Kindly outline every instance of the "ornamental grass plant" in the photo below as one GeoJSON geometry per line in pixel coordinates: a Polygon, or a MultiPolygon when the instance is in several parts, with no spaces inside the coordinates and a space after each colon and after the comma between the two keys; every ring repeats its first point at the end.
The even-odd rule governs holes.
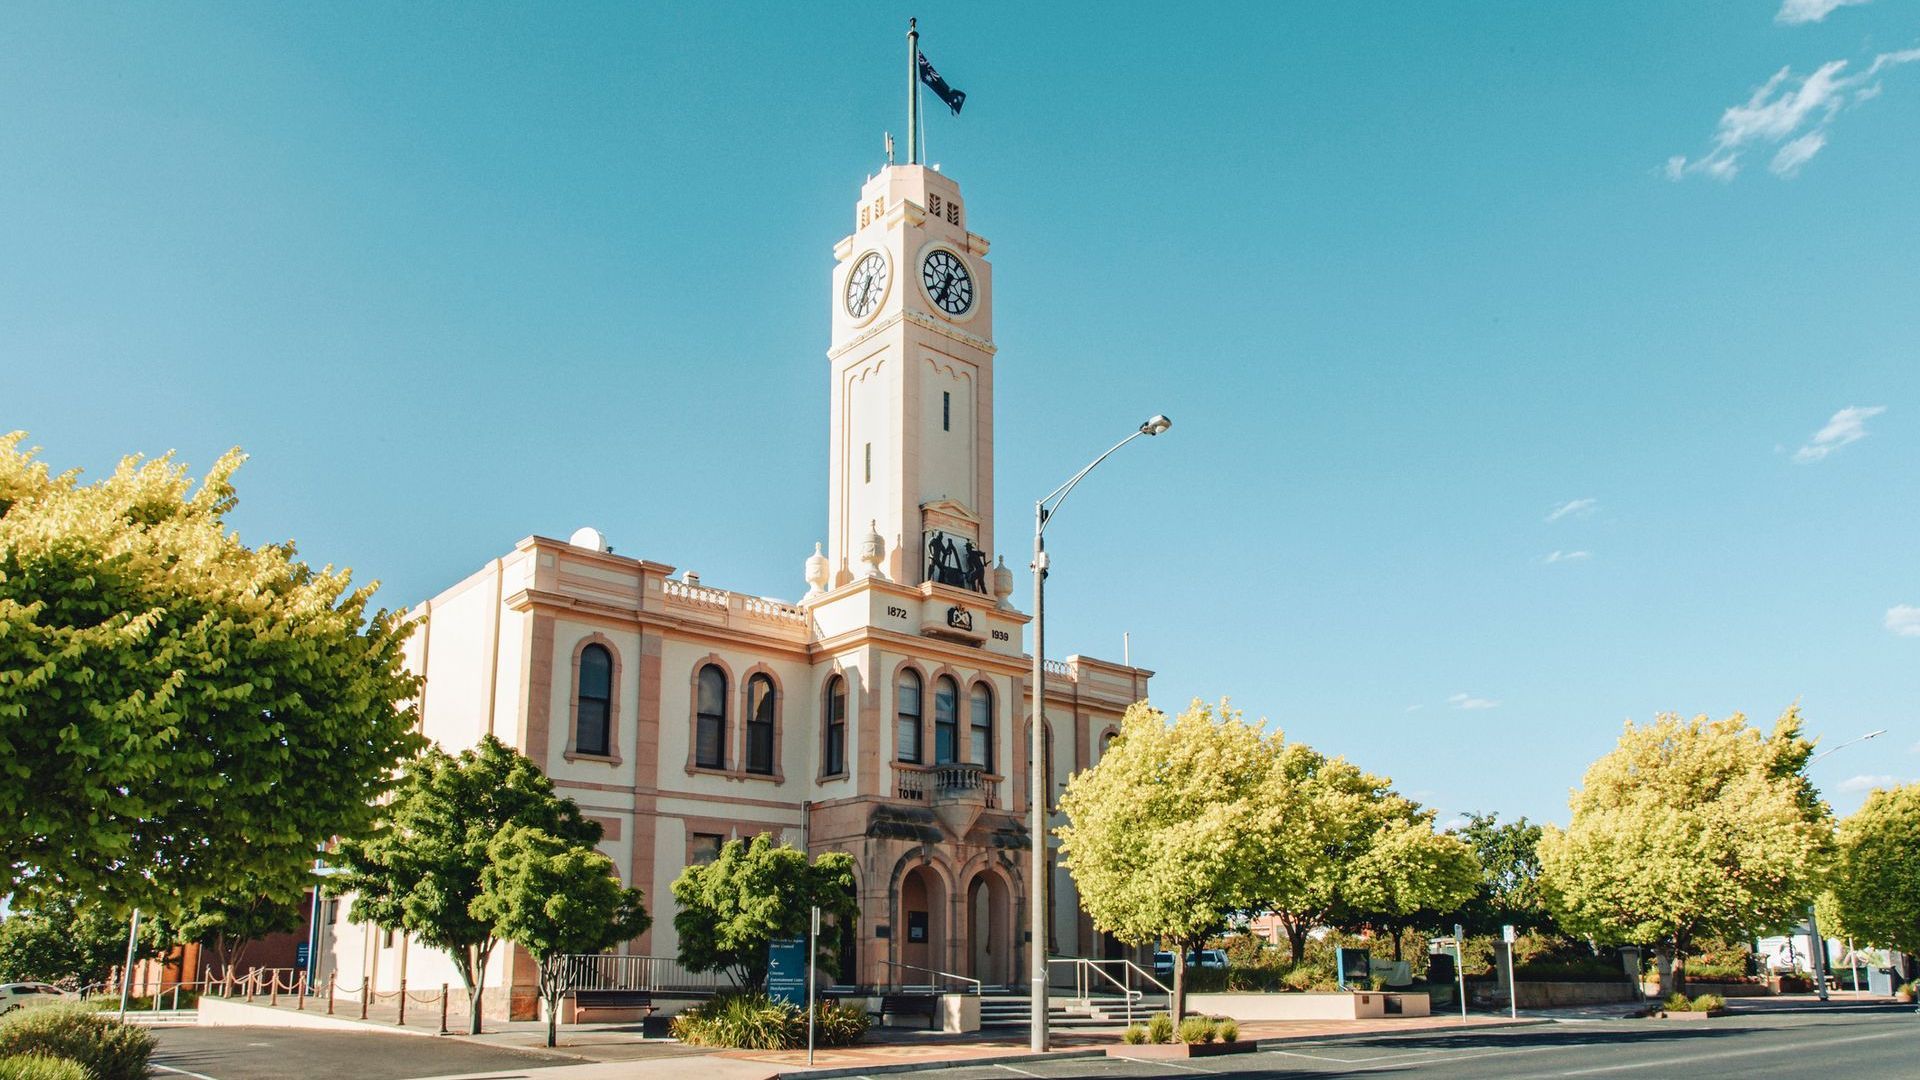
{"type": "Polygon", "coordinates": [[[148,1030],[123,1024],[89,1003],[76,1002],[26,1008],[0,1020],[0,1058],[37,1056],[63,1059],[81,1066],[89,1080],[145,1080],[155,1039],[148,1030]]]}
{"type": "Polygon", "coordinates": [[[0,1080],[90,1080],[87,1070],[74,1061],[42,1054],[28,1054],[0,1058],[0,1080]]]}
{"type": "MultiPolygon", "coordinates": [[[[761,993],[734,993],[718,995],[677,1015],[669,1022],[672,1036],[689,1045],[736,1049],[780,1050],[804,1047],[807,1039],[807,1013],[803,1007],[772,999],[761,993]]],[[[823,1000],[815,1013],[815,1046],[830,1047],[851,1045],[862,1040],[870,1027],[870,1017],[859,1007],[823,1000]]]]}

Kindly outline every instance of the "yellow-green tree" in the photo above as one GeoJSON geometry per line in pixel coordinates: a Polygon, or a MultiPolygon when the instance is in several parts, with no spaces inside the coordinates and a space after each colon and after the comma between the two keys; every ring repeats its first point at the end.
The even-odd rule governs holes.
{"type": "MultiPolygon", "coordinates": [[[[1261,876],[1282,849],[1286,831],[1297,819],[1282,762],[1285,743],[1278,732],[1268,734],[1222,703],[1218,711],[1198,700],[1173,720],[1142,702],[1128,709],[1120,732],[1095,767],[1074,775],[1059,803],[1069,823],[1059,829],[1061,862],[1074,878],[1082,903],[1097,928],[1133,945],[1169,941],[1179,957],[1222,927],[1230,915],[1249,909],[1259,895],[1261,876]]],[[[1173,1015],[1184,1015],[1186,995],[1185,963],[1174,963],[1173,1015]]]]}
{"type": "Polygon", "coordinates": [[[1920,783],[1897,788],[1875,790],[1858,811],[1841,821],[1838,830],[1837,857],[1831,883],[1831,903],[1845,932],[1861,940],[1910,954],[1920,954],[1920,783]]]}
{"type": "Polygon", "coordinates": [[[1430,827],[1432,815],[1393,790],[1389,778],[1366,772],[1341,757],[1329,757],[1302,743],[1281,747],[1279,765],[1283,779],[1274,789],[1284,791],[1293,811],[1276,850],[1261,868],[1256,908],[1272,913],[1288,938],[1293,962],[1303,961],[1308,934],[1315,926],[1364,924],[1369,921],[1364,902],[1376,898],[1385,903],[1384,888],[1362,888],[1363,896],[1356,896],[1352,876],[1382,835],[1397,825],[1418,821],[1430,827]]]}
{"type": "Polygon", "coordinates": [[[0,438],[0,891],[36,896],[85,895],[120,912],[133,905],[168,916],[245,882],[261,882],[280,899],[298,895],[315,847],[330,837],[365,832],[397,765],[421,745],[413,730],[415,681],[403,668],[400,648],[407,630],[397,616],[366,611],[373,586],[353,588],[347,574],[300,563],[291,544],[243,545],[225,521],[236,500],[232,477],[243,456],[230,451],[197,487],[172,460],[125,459],[111,475],[87,485],[38,461],[18,432],[0,438]]]}
{"type": "Polygon", "coordinates": [[[1459,837],[1434,832],[1432,810],[1423,810],[1409,818],[1386,822],[1345,875],[1346,893],[1344,900],[1360,921],[1391,933],[1394,960],[1401,960],[1403,932],[1412,925],[1442,925],[1476,894],[1481,883],[1482,869],[1472,849],[1459,837]]]}
{"type": "Polygon", "coordinates": [[[1628,722],[1616,748],[1592,764],[1570,800],[1572,819],[1565,831],[1548,825],[1539,844],[1543,883],[1550,906],[1567,930],[1615,942],[1652,945],[1672,958],[1671,981],[1661,992],[1684,987],[1686,960],[1701,937],[1746,938],[1785,926],[1804,914],[1820,883],[1834,843],[1830,813],[1803,773],[1813,746],[1801,735],[1798,709],[1788,709],[1765,735],[1738,714],[1719,721],[1665,714],[1644,727],[1628,722]]]}

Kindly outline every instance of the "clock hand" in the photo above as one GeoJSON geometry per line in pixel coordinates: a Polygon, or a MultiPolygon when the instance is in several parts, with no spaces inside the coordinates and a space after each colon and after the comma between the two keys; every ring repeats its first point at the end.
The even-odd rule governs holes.
{"type": "Polygon", "coordinates": [[[859,298],[855,305],[857,309],[864,310],[866,306],[867,299],[871,292],[874,286],[874,280],[870,276],[866,280],[859,298]]]}

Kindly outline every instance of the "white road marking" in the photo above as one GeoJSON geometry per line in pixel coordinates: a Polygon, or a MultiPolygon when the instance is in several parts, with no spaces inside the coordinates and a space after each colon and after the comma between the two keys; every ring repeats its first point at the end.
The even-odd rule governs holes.
{"type": "Polygon", "coordinates": [[[1563,1072],[1556,1074],[1565,1077],[1592,1075],[1652,1068],[1672,1069],[1682,1062],[1700,1062],[1786,1052],[1815,1052],[1826,1047],[1898,1037],[1914,1038],[1914,1031],[1905,1030],[1825,1040],[1811,1044],[1795,1043],[1771,1047],[1765,1047],[1701,1054],[1688,1057],[1669,1056],[1657,1061],[1606,1066],[1563,1072]]]}
{"type": "Polygon", "coordinates": [[[1022,1076],[1039,1078],[1040,1074],[1035,1073],[1002,1063],[995,1063],[995,1067],[1009,1071],[1022,1076]]]}
{"type": "Polygon", "coordinates": [[[170,1073],[174,1073],[200,1080],[215,1080],[215,1078],[203,1074],[161,1064],[150,1062],[150,1068],[170,1073]]]}

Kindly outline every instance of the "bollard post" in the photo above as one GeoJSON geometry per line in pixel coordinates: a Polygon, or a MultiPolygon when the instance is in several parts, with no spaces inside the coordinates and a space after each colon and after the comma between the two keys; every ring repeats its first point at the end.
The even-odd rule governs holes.
{"type": "Polygon", "coordinates": [[[363,978],[361,994],[360,1019],[365,1021],[368,1017],[370,994],[370,978],[363,970],[363,978]]]}
{"type": "Polygon", "coordinates": [[[280,982],[277,971],[270,972],[269,993],[269,1003],[270,1007],[277,1007],[278,997],[278,993],[280,986],[280,982]]]}
{"type": "Polygon", "coordinates": [[[304,1011],[304,1004],[308,989],[307,980],[307,974],[303,971],[299,976],[297,983],[298,996],[297,1001],[297,1011],[304,1011]]]}
{"type": "Polygon", "coordinates": [[[246,1001],[251,1004],[254,998],[258,980],[258,970],[254,969],[249,971],[245,977],[246,987],[246,1001]]]}
{"type": "Polygon", "coordinates": [[[406,1004],[407,998],[406,979],[401,979],[399,985],[398,1016],[397,1023],[400,1027],[405,1025],[406,1004]]]}
{"type": "Polygon", "coordinates": [[[176,982],[173,991],[173,1002],[172,1011],[179,1011],[180,984],[176,982]]]}
{"type": "Polygon", "coordinates": [[[326,981],[327,987],[327,1012],[330,1016],[334,1014],[335,1006],[334,998],[337,987],[337,971],[329,976],[326,981]]]}
{"type": "Polygon", "coordinates": [[[440,1025],[439,1034],[444,1035],[448,1033],[447,1025],[448,1013],[448,995],[449,985],[443,982],[440,999],[440,1025]]]}

